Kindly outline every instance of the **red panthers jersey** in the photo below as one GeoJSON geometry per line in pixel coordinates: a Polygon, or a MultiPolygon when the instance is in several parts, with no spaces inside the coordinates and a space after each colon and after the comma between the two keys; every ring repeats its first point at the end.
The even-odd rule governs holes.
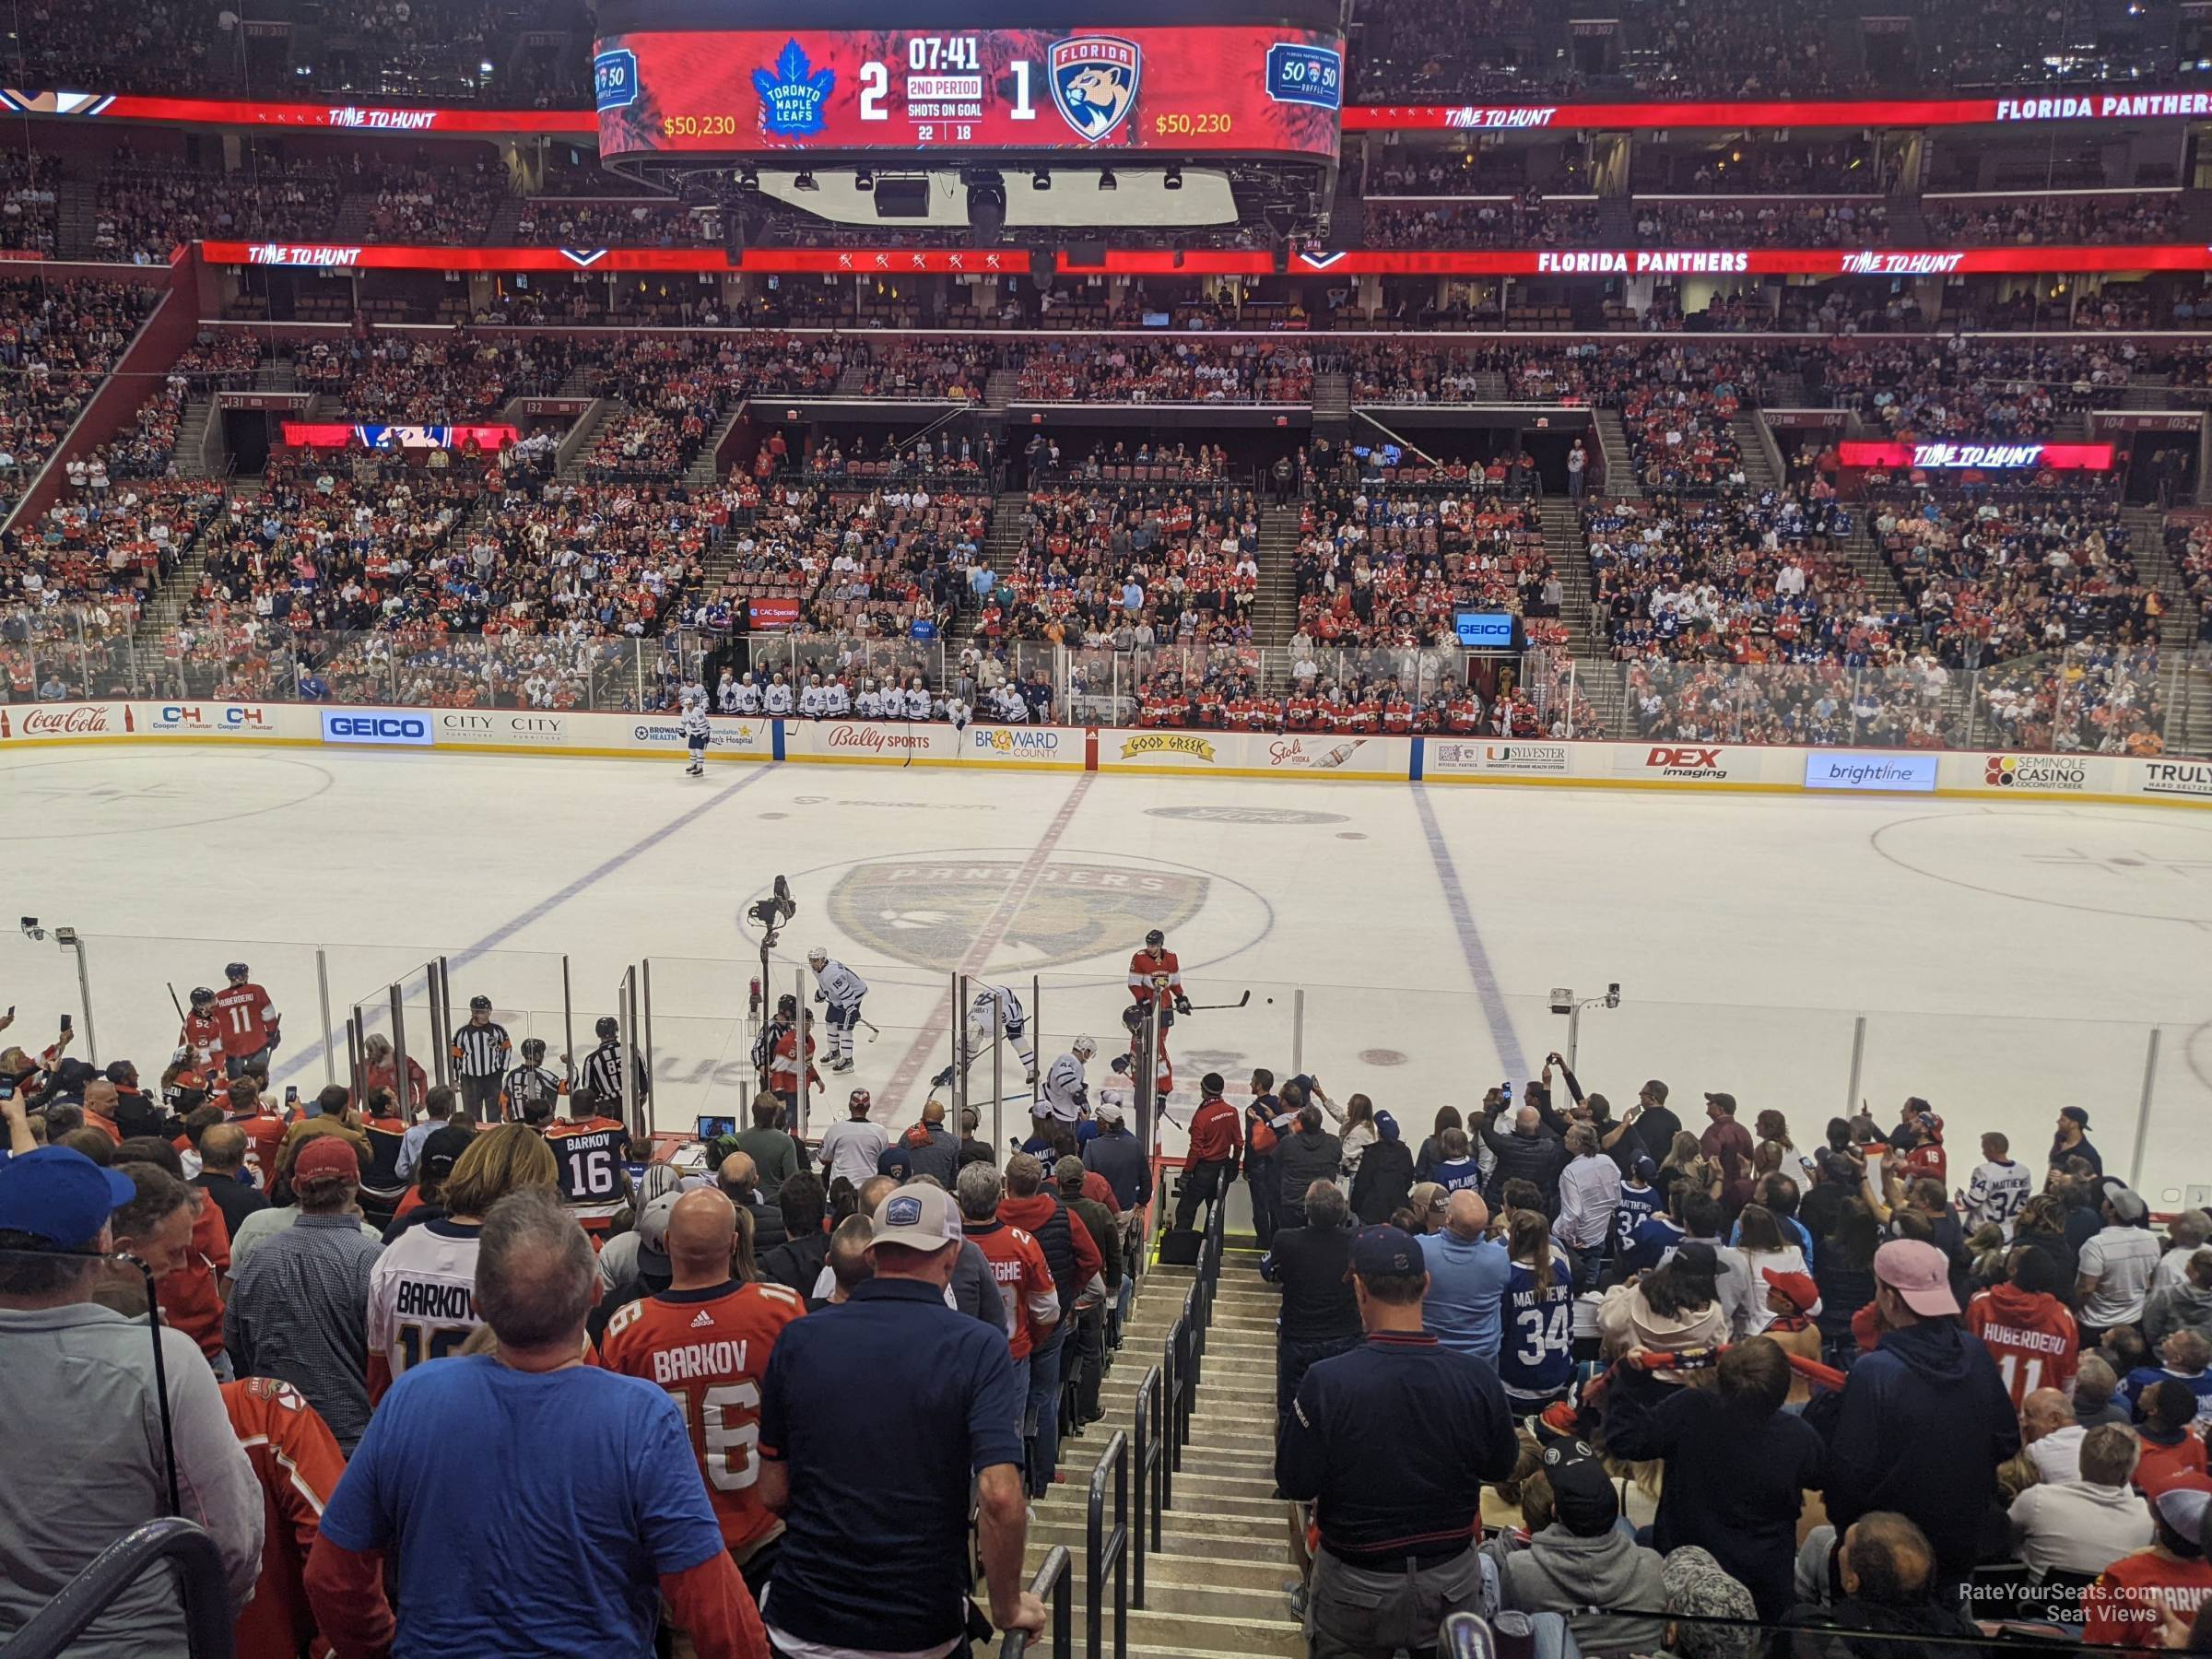
{"type": "Polygon", "coordinates": [[[264,1496],[265,1530],[261,1571],[253,1596],[234,1624],[235,1647],[240,1659],[292,1659],[310,1642],[314,1653],[324,1653],[302,1585],[302,1569],[318,1538],[320,1517],[346,1466],[344,1454],[326,1423],[291,1384],[269,1378],[251,1378],[220,1386],[232,1428],[253,1468],[264,1496]]]}
{"type": "Polygon", "coordinates": [[[217,993],[212,1005],[213,1017],[219,1029],[222,1050],[227,1057],[241,1059],[259,1053],[268,1046],[271,1028],[276,1023],[277,1015],[268,993],[251,982],[228,987],[217,993]]]}
{"type": "Polygon", "coordinates": [[[1152,999],[1154,980],[1162,975],[1167,976],[1170,998],[1182,994],[1178,959],[1174,952],[1164,950],[1156,954],[1147,949],[1141,948],[1132,956],[1128,978],[1128,984],[1135,1001],[1141,1006],[1149,1006],[1152,999]]]}
{"type": "Polygon", "coordinates": [[[196,1011],[186,1015],[180,1035],[180,1045],[188,1051],[191,1066],[205,1077],[215,1074],[223,1050],[220,1027],[212,1011],[203,1015],[196,1011]]]}
{"type": "Polygon", "coordinates": [[[804,1299],[779,1284],[753,1283],[691,1291],[667,1291],[626,1304],[613,1315],[601,1343],[601,1363],[606,1370],[644,1379],[665,1390],[678,1406],[726,1545],[739,1548],[762,1539],[777,1526],[776,1517],[758,1500],[759,1384],[782,1329],[806,1312],[804,1299]]]}

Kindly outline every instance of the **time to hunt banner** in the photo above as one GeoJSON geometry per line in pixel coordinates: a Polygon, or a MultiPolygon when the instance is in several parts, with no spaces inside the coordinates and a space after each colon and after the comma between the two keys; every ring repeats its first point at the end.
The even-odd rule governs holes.
{"type": "Polygon", "coordinates": [[[1030,152],[1294,155],[1326,159],[1336,153],[1343,66],[1339,38],[1306,29],[1237,25],[1185,28],[844,31],[653,31],[600,41],[594,66],[603,156],[662,151],[770,154],[815,151],[1030,152]]]}

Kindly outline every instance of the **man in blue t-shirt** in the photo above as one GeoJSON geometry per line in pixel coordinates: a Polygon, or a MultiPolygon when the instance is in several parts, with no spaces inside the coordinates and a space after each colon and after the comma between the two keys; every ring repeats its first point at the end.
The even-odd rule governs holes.
{"type": "Polygon", "coordinates": [[[943,1299],[964,1239],[959,1208],[941,1187],[917,1182],[894,1189],[877,1206],[868,1251],[874,1277],[853,1287],[848,1300],[793,1323],[780,1335],[762,1383],[758,1495],[787,1525],[761,1611],[779,1648],[903,1653],[957,1651],[968,1634],[970,1482],[973,1481],[978,1540],[995,1628],[1042,1632],[1044,1606],[1023,1584],[1027,1524],[1018,1430],[1023,1402],[1004,1333],[948,1308],[943,1299]]]}
{"type": "Polygon", "coordinates": [[[1488,1206],[1477,1193],[1464,1189],[1451,1194],[1443,1229],[1419,1240],[1430,1281],[1425,1305],[1426,1330],[1446,1347],[1480,1358],[1495,1367],[1502,1335],[1502,1303],[1512,1271],[1506,1246],[1484,1236],[1488,1219],[1488,1206]]]}
{"type": "Polygon", "coordinates": [[[327,1506],[304,1580],[320,1630],[345,1652],[388,1648],[394,1659],[502,1658],[561,1651],[629,1659],[652,1654],[662,1598],[702,1659],[762,1659],[769,1650],[757,1610],[725,1548],[679,1408],[660,1387],[584,1365],[584,1323],[599,1294],[593,1247],[552,1189],[526,1188],[497,1202],[482,1224],[475,1283],[477,1308],[498,1340],[496,1354],[431,1360],[407,1370],[386,1394],[327,1506]],[[393,1551],[405,1592],[396,1619],[384,1596],[381,1556],[393,1551]]]}

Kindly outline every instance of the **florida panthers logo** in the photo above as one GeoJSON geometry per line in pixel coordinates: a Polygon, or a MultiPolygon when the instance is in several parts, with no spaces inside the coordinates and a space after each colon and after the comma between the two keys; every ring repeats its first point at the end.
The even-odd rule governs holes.
{"type": "Polygon", "coordinates": [[[1135,107],[1141,74],[1141,50],[1135,42],[1116,37],[1081,36],[1058,41],[1051,48],[1048,69],[1053,100],[1059,112],[1079,136],[1094,145],[1111,136],[1127,122],[1135,107]]]}

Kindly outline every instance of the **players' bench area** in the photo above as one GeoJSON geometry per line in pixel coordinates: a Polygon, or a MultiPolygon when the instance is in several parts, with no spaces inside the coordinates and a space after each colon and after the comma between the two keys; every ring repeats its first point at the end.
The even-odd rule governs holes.
{"type": "MultiPolygon", "coordinates": [[[[1888,751],[1665,739],[1638,742],[1263,733],[1104,726],[990,725],[714,716],[709,760],[813,764],[869,764],[1378,782],[1482,783],[1834,795],[1877,794],[2212,806],[2212,762],[2183,758],[2007,752],[2000,749],[1888,751]]],[[[633,759],[680,759],[686,743],[673,715],[208,702],[190,704],[105,700],[0,706],[0,749],[65,746],[207,744],[633,759]]]]}

